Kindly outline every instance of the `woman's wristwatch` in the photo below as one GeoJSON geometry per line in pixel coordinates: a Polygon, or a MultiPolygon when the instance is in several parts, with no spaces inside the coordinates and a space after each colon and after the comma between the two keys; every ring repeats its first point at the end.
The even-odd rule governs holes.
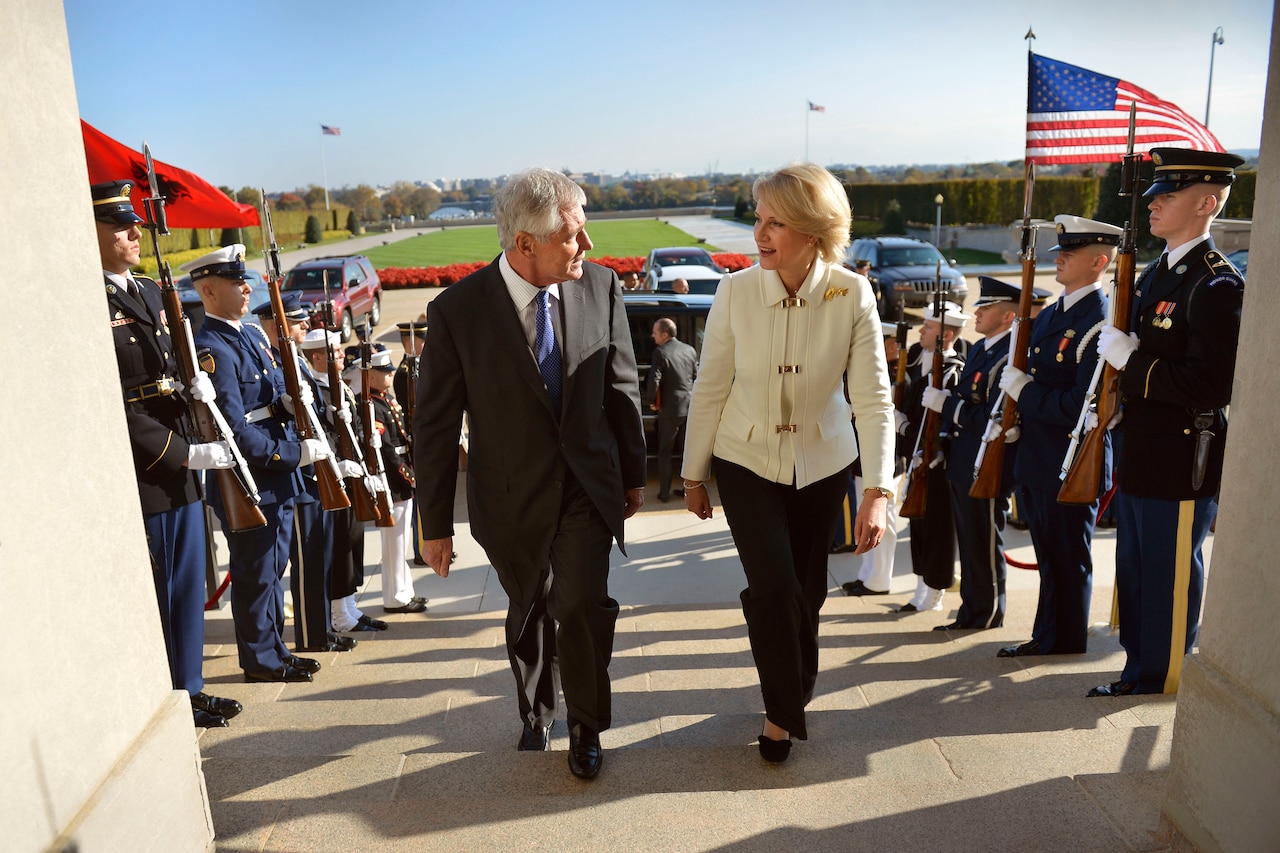
{"type": "Polygon", "coordinates": [[[870,492],[878,492],[888,500],[892,500],[894,496],[893,491],[885,487],[879,486],[874,486],[865,488],[863,493],[870,492]]]}

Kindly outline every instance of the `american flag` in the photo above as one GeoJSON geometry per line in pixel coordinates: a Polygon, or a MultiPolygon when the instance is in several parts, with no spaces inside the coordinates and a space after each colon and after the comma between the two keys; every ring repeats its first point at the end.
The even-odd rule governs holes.
{"type": "Polygon", "coordinates": [[[1152,147],[1188,147],[1193,149],[1220,152],[1225,150],[1209,130],[1178,107],[1133,84],[1046,57],[1029,54],[1026,159],[1040,165],[1105,163],[1118,162],[1126,152],[1130,103],[1137,102],[1134,152],[1147,153],[1152,147]]]}
{"type": "Polygon", "coordinates": [[[825,112],[825,106],[816,105],[812,101],[808,101],[808,106],[810,111],[825,112]]]}
{"type": "Polygon", "coordinates": [[[328,126],[321,124],[322,135],[328,135],[341,136],[341,129],[338,127],[328,126]]]}

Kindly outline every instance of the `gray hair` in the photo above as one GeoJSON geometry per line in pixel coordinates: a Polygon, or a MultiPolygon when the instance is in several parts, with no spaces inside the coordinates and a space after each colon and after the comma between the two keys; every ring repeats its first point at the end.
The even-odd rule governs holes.
{"type": "Polygon", "coordinates": [[[582,188],[560,172],[538,167],[534,167],[513,176],[495,193],[493,207],[500,245],[505,252],[514,249],[516,235],[522,231],[528,233],[540,242],[544,242],[564,226],[563,210],[568,207],[585,205],[586,197],[582,188]]]}

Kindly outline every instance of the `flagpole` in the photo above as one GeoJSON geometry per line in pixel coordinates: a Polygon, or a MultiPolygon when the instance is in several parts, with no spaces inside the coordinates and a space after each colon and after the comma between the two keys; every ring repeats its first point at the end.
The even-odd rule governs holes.
{"type": "Polygon", "coordinates": [[[806,101],[806,106],[805,113],[806,117],[805,126],[805,154],[804,158],[805,162],[809,162],[809,128],[810,114],[812,111],[812,107],[811,102],[806,101]]]}
{"type": "Polygon", "coordinates": [[[324,138],[323,125],[321,125],[322,131],[320,142],[320,150],[322,161],[322,171],[326,211],[330,210],[330,202],[327,181],[327,165],[323,148],[324,138]]]}

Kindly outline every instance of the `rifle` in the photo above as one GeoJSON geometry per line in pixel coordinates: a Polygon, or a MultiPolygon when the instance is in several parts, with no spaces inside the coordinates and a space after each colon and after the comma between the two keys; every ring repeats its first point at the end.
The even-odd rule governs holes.
{"type": "MultiPolygon", "coordinates": [[[[214,470],[230,530],[236,532],[265,527],[267,520],[259,508],[260,496],[246,460],[239,449],[229,425],[215,402],[205,403],[191,399],[187,405],[200,443],[225,441],[236,463],[233,468],[214,470]]],[[[180,381],[189,388],[197,372],[196,352],[189,319],[185,316],[168,262],[163,259],[158,237],[169,234],[164,198],[160,191],[149,146],[144,141],[143,148],[151,196],[143,200],[148,220],[146,227],[150,233],[157,264],[167,325],[182,327],[175,343],[175,359],[180,381]]]]}
{"type": "MultiPolygon", "coordinates": [[[[993,499],[999,496],[1001,490],[1007,435],[1017,425],[1018,413],[1016,401],[1001,390],[994,403],[975,462],[973,483],[969,491],[969,496],[976,499],[993,499]]],[[[1036,263],[1036,227],[1031,224],[1031,208],[1034,186],[1034,162],[1027,162],[1024,189],[1024,212],[1021,247],[1022,273],[1018,312],[1011,333],[1010,365],[1017,370],[1026,370],[1029,353],[1032,309],[1036,263]]]]}
{"type": "MultiPolygon", "coordinates": [[[[329,291],[329,269],[322,269],[322,277],[325,300],[323,315],[323,328],[326,334],[326,370],[329,386],[331,403],[335,410],[335,422],[338,434],[339,451],[342,458],[356,462],[368,477],[369,472],[351,423],[338,418],[336,413],[342,406],[346,388],[328,342],[328,335],[336,333],[333,303],[329,291]]],[[[347,478],[346,484],[350,491],[355,510],[355,517],[359,522],[378,521],[380,517],[375,494],[368,489],[363,479],[347,478]]]]}
{"type": "MultiPolygon", "coordinates": [[[[917,439],[917,446],[923,443],[923,454],[918,457],[913,453],[913,466],[909,474],[909,483],[898,515],[907,518],[920,518],[925,515],[928,499],[927,488],[928,476],[938,452],[940,413],[928,408],[917,439]]],[[[942,388],[945,359],[945,304],[941,281],[939,260],[935,287],[934,314],[940,324],[933,355],[931,386],[937,389],[942,388]]]]}
{"type": "MultiPolygon", "coordinates": [[[[299,370],[296,346],[289,334],[281,292],[281,276],[278,250],[265,189],[260,189],[262,202],[265,269],[277,340],[282,356],[282,365],[287,391],[293,401],[295,426],[301,441],[316,440],[328,446],[327,438],[320,425],[314,407],[302,404],[302,380],[299,370]]],[[[331,451],[329,457],[314,461],[314,467],[321,504],[325,512],[351,507],[331,451]]]]}
{"type": "Polygon", "coordinates": [[[908,352],[907,341],[908,326],[904,319],[900,319],[897,324],[896,337],[898,352],[895,368],[895,379],[893,391],[893,399],[895,408],[902,411],[905,405],[907,357],[908,352]]]}
{"type": "Polygon", "coordinates": [[[385,489],[376,493],[376,501],[379,515],[375,527],[395,527],[386,474],[380,450],[372,445],[372,437],[376,428],[369,382],[371,372],[372,346],[370,339],[371,335],[368,318],[366,317],[360,347],[361,375],[360,412],[365,438],[364,452],[371,475],[381,479],[385,489]]]}
{"type": "MultiPolygon", "coordinates": [[[[1100,356],[1060,473],[1063,483],[1057,499],[1062,504],[1087,506],[1097,500],[1105,452],[1105,437],[1110,424],[1121,412],[1120,373],[1100,356]],[[1089,412],[1096,405],[1097,425],[1085,435],[1089,412]]],[[[1134,153],[1136,104],[1131,104],[1129,123],[1128,150],[1122,162],[1119,196],[1131,198],[1131,216],[1125,224],[1118,254],[1111,304],[1111,322],[1122,332],[1128,332],[1135,281],[1139,169],[1144,155],[1134,153]]]]}

